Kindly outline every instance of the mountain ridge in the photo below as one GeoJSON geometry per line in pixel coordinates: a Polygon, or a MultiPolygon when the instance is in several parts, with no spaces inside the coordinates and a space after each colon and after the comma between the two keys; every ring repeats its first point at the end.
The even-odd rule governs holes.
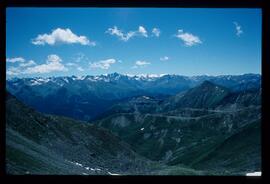
{"type": "Polygon", "coordinates": [[[189,77],[177,75],[164,75],[159,77],[155,76],[142,76],[138,78],[130,76],[113,73],[113,74],[94,76],[88,76],[84,78],[79,78],[74,76],[70,77],[65,77],[43,78],[39,77],[35,79],[31,78],[7,80],[6,87],[11,93],[26,104],[42,112],[51,114],[68,116],[76,119],[89,121],[106,111],[112,105],[126,98],[131,98],[135,96],[164,96],[175,95],[190,89],[199,85],[204,81],[207,80],[211,82],[228,88],[234,91],[242,91],[259,88],[261,84],[261,79],[260,75],[254,74],[248,74],[236,76],[222,76],[214,77],[209,76],[189,77]]]}

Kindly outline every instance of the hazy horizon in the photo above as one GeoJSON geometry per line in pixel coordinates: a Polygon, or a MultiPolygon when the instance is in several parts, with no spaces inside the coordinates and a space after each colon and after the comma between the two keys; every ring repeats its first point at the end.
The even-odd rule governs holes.
{"type": "Polygon", "coordinates": [[[7,80],[17,78],[21,79],[26,78],[49,78],[66,77],[71,77],[73,76],[78,77],[95,76],[105,76],[110,75],[116,73],[120,75],[132,77],[139,76],[157,77],[161,77],[167,75],[171,75],[187,77],[207,76],[211,77],[226,76],[233,76],[250,75],[262,75],[259,73],[252,73],[234,74],[216,75],[210,75],[206,74],[198,75],[191,75],[173,74],[139,74],[134,74],[136,75],[130,74],[126,74],[115,72],[111,72],[113,73],[108,73],[93,75],[89,74],[83,75],[67,75],[51,76],[47,76],[41,77],[43,76],[24,77],[15,77],[17,76],[9,77],[7,75],[7,80]]]}

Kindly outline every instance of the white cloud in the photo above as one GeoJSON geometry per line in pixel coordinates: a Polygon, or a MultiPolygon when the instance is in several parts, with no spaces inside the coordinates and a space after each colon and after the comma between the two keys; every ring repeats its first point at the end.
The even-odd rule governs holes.
{"type": "Polygon", "coordinates": [[[199,37],[187,32],[182,31],[184,30],[179,29],[177,35],[174,35],[185,43],[183,44],[190,47],[191,46],[193,46],[199,44],[203,43],[202,42],[199,37]]]}
{"type": "Polygon", "coordinates": [[[26,60],[24,58],[20,57],[18,58],[6,59],[10,61],[9,62],[15,63],[16,62],[20,62],[20,63],[17,67],[11,66],[13,67],[8,67],[6,73],[8,75],[15,75],[13,76],[17,75],[22,74],[25,72],[25,68],[31,66],[36,65],[35,61],[31,60],[30,59],[27,63],[26,60]]]}
{"type": "Polygon", "coordinates": [[[126,42],[127,41],[131,38],[137,36],[148,37],[147,31],[143,26],[139,26],[138,30],[134,31],[130,31],[126,33],[125,33],[121,30],[117,28],[117,26],[112,27],[114,28],[108,28],[108,30],[104,33],[108,33],[108,34],[117,36],[119,39],[126,42]]]}
{"type": "Polygon", "coordinates": [[[148,37],[146,29],[142,26],[139,26],[138,33],[139,33],[144,37],[148,37]]]}
{"type": "Polygon", "coordinates": [[[151,62],[141,61],[139,60],[134,63],[139,66],[145,65],[149,65],[150,63],[151,62]]]}
{"type": "Polygon", "coordinates": [[[161,61],[165,61],[169,60],[169,57],[167,56],[163,56],[165,57],[161,57],[160,60],[161,61]]]}
{"type": "Polygon", "coordinates": [[[18,66],[22,67],[26,67],[36,65],[35,61],[31,60],[29,60],[29,61],[25,63],[22,63],[18,66]]]}
{"type": "Polygon", "coordinates": [[[86,55],[82,53],[78,53],[76,59],[75,57],[75,62],[79,63],[80,62],[84,60],[85,60],[89,59],[85,56],[86,55]]]}
{"type": "Polygon", "coordinates": [[[62,61],[62,59],[58,56],[54,54],[48,56],[45,64],[43,64],[37,65],[35,61],[31,60],[27,61],[29,62],[22,63],[17,67],[9,67],[7,70],[6,74],[9,75],[18,75],[27,74],[44,73],[48,73],[56,71],[67,71],[68,69],[61,63],[62,61]]]}
{"type": "Polygon", "coordinates": [[[74,63],[70,62],[65,65],[71,67],[77,67],[75,68],[79,71],[84,71],[84,69],[76,63],[74,63]]]}
{"type": "Polygon", "coordinates": [[[152,30],[152,34],[157,37],[159,37],[161,33],[160,29],[156,28],[153,28],[152,30]]]}
{"type": "Polygon", "coordinates": [[[66,63],[66,66],[77,66],[77,64],[75,63],[68,62],[70,63],[66,63]]]}
{"type": "Polygon", "coordinates": [[[136,61],[134,66],[131,68],[136,68],[143,67],[147,65],[150,65],[152,63],[148,62],[139,60],[137,61],[136,61]]]}
{"type": "Polygon", "coordinates": [[[95,42],[91,41],[85,36],[78,36],[75,34],[69,29],[65,29],[58,28],[54,30],[49,34],[39,34],[36,38],[32,40],[32,43],[35,45],[46,45],[44,44],[54,45],[57,43],[72,44],[77,43],[83,45],[89,45],[94,46],[96,45],[95,42]]]}
{"type": "Polygon", "coordinates": [[[107,60],[102,60],[92,63],[90,63],[90,68],[98,68],[105,69],[109,69],[112,64],[116,63],[116,60],[114,59],[105,59],[107,60]]]}
{"type": "Polygon", "coordinates": [[[10,75],[13,76],[11,75],[15,76],[21,74],[21,71],[19,67],[9,67],[6,72],[7,75],[10,75]]]}
{"type": "Polygon", "coordinates": [[[125,34],[121,31],[123,30],[119,30],[117,27],[117,26],[112,27],[114,28],[110,28],[105,32],[111,34],[111,35],[115,35],[115,36],[119,37],[119,39],[123,41],[127,41],[136,34],[134,33],[136,32],[131,31],[125,34]]]}
{"type": "Polygon", "coordinates": [[[236,34],[239,38],[240,36],[243,32],[241,27],[237,22],[233,22],[235,26],[236,32],[236,34]]]}
{"type": "Polygon", "coordinates": [[[24,58],[20,57],[17,57],[13,58],[7,58],[6,61],[7,62],[13,63],[18,62],[23,62],[26,60],[24,58]]]}
{"type": "Polygon", "coordinates": [[[78,68],[77,66],[77,70],[80,71],[84,71],[84,69],[83,68],[79,66],[78,68]]]}
{"type": "Polygon", "coordinates": [[[62,61],[62,59],[58,56],[54,54],[50,55],[47,58],[46,64],[37,65],[33,67],[28,67],[23,73],[27,74],[42,73],[48,73],[58,71],[67,71],[68,69],[61,63],[62,61]]]}

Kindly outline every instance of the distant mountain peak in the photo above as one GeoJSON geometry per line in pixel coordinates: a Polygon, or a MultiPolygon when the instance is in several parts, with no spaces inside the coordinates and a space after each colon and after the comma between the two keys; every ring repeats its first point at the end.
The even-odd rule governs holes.
{"type": "Polygon", "coordinates": [[[206,80],[200,85],[203,86],[216,86],[216,85],[208,80],[206,80]]]}
{"type": "Polygon", "coordinates": [[[213,91],[213,92],[218,90],[218,91],[222,92],[226,92],[230,90],[228,89],[223,86],[221,86],[212,82],[208,80],[205,80],[205,81],[201,83],[202,84],[198,86],[193,89],[194,91],[195,89],[198,90],[209,91],[213,91]]]}

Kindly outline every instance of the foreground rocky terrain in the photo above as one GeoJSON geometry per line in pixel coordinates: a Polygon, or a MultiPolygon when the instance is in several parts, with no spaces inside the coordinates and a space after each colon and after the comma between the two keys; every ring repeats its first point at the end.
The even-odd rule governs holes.
{"type": "Polygon", "coordinates": [[[204,172],[185,167],[171,167],[161,163],[152,161],[139,155],[133,151],[129,145],[124,142],[118,137],[114,135],[108,130],[96,126],[92,124],[63,117],[47,115],[37,112],[33,109],[26,106],[20,102],[13,96],[7,93],[6,98],[6,113],[7,117],[6,126],[6,168],[7,174],[37,174],[42,175],[46,174],[77,175],[143,175],[148,174],[152,175],[161,174],[179,174],[186,175],[203,174],[204,172]]]}
{"type": "Polygon", "coordinates": [[[96,77],[87,76],[79,79],[75,77],[67,78],[62,77],[47,79],[12,79],[7,84],[7,89],[12,91],[6,93],[6,166],[8,174],[61,174],[96,175],[245,175],[249,173],[261,171],[261,94],[260,79],[257,75],[225,76],[214,77],[202,76],[185,78],[181,76],[164,76],[160,77],[152,76],[126,76],[114,73],[109,75],[96,77]]]}

